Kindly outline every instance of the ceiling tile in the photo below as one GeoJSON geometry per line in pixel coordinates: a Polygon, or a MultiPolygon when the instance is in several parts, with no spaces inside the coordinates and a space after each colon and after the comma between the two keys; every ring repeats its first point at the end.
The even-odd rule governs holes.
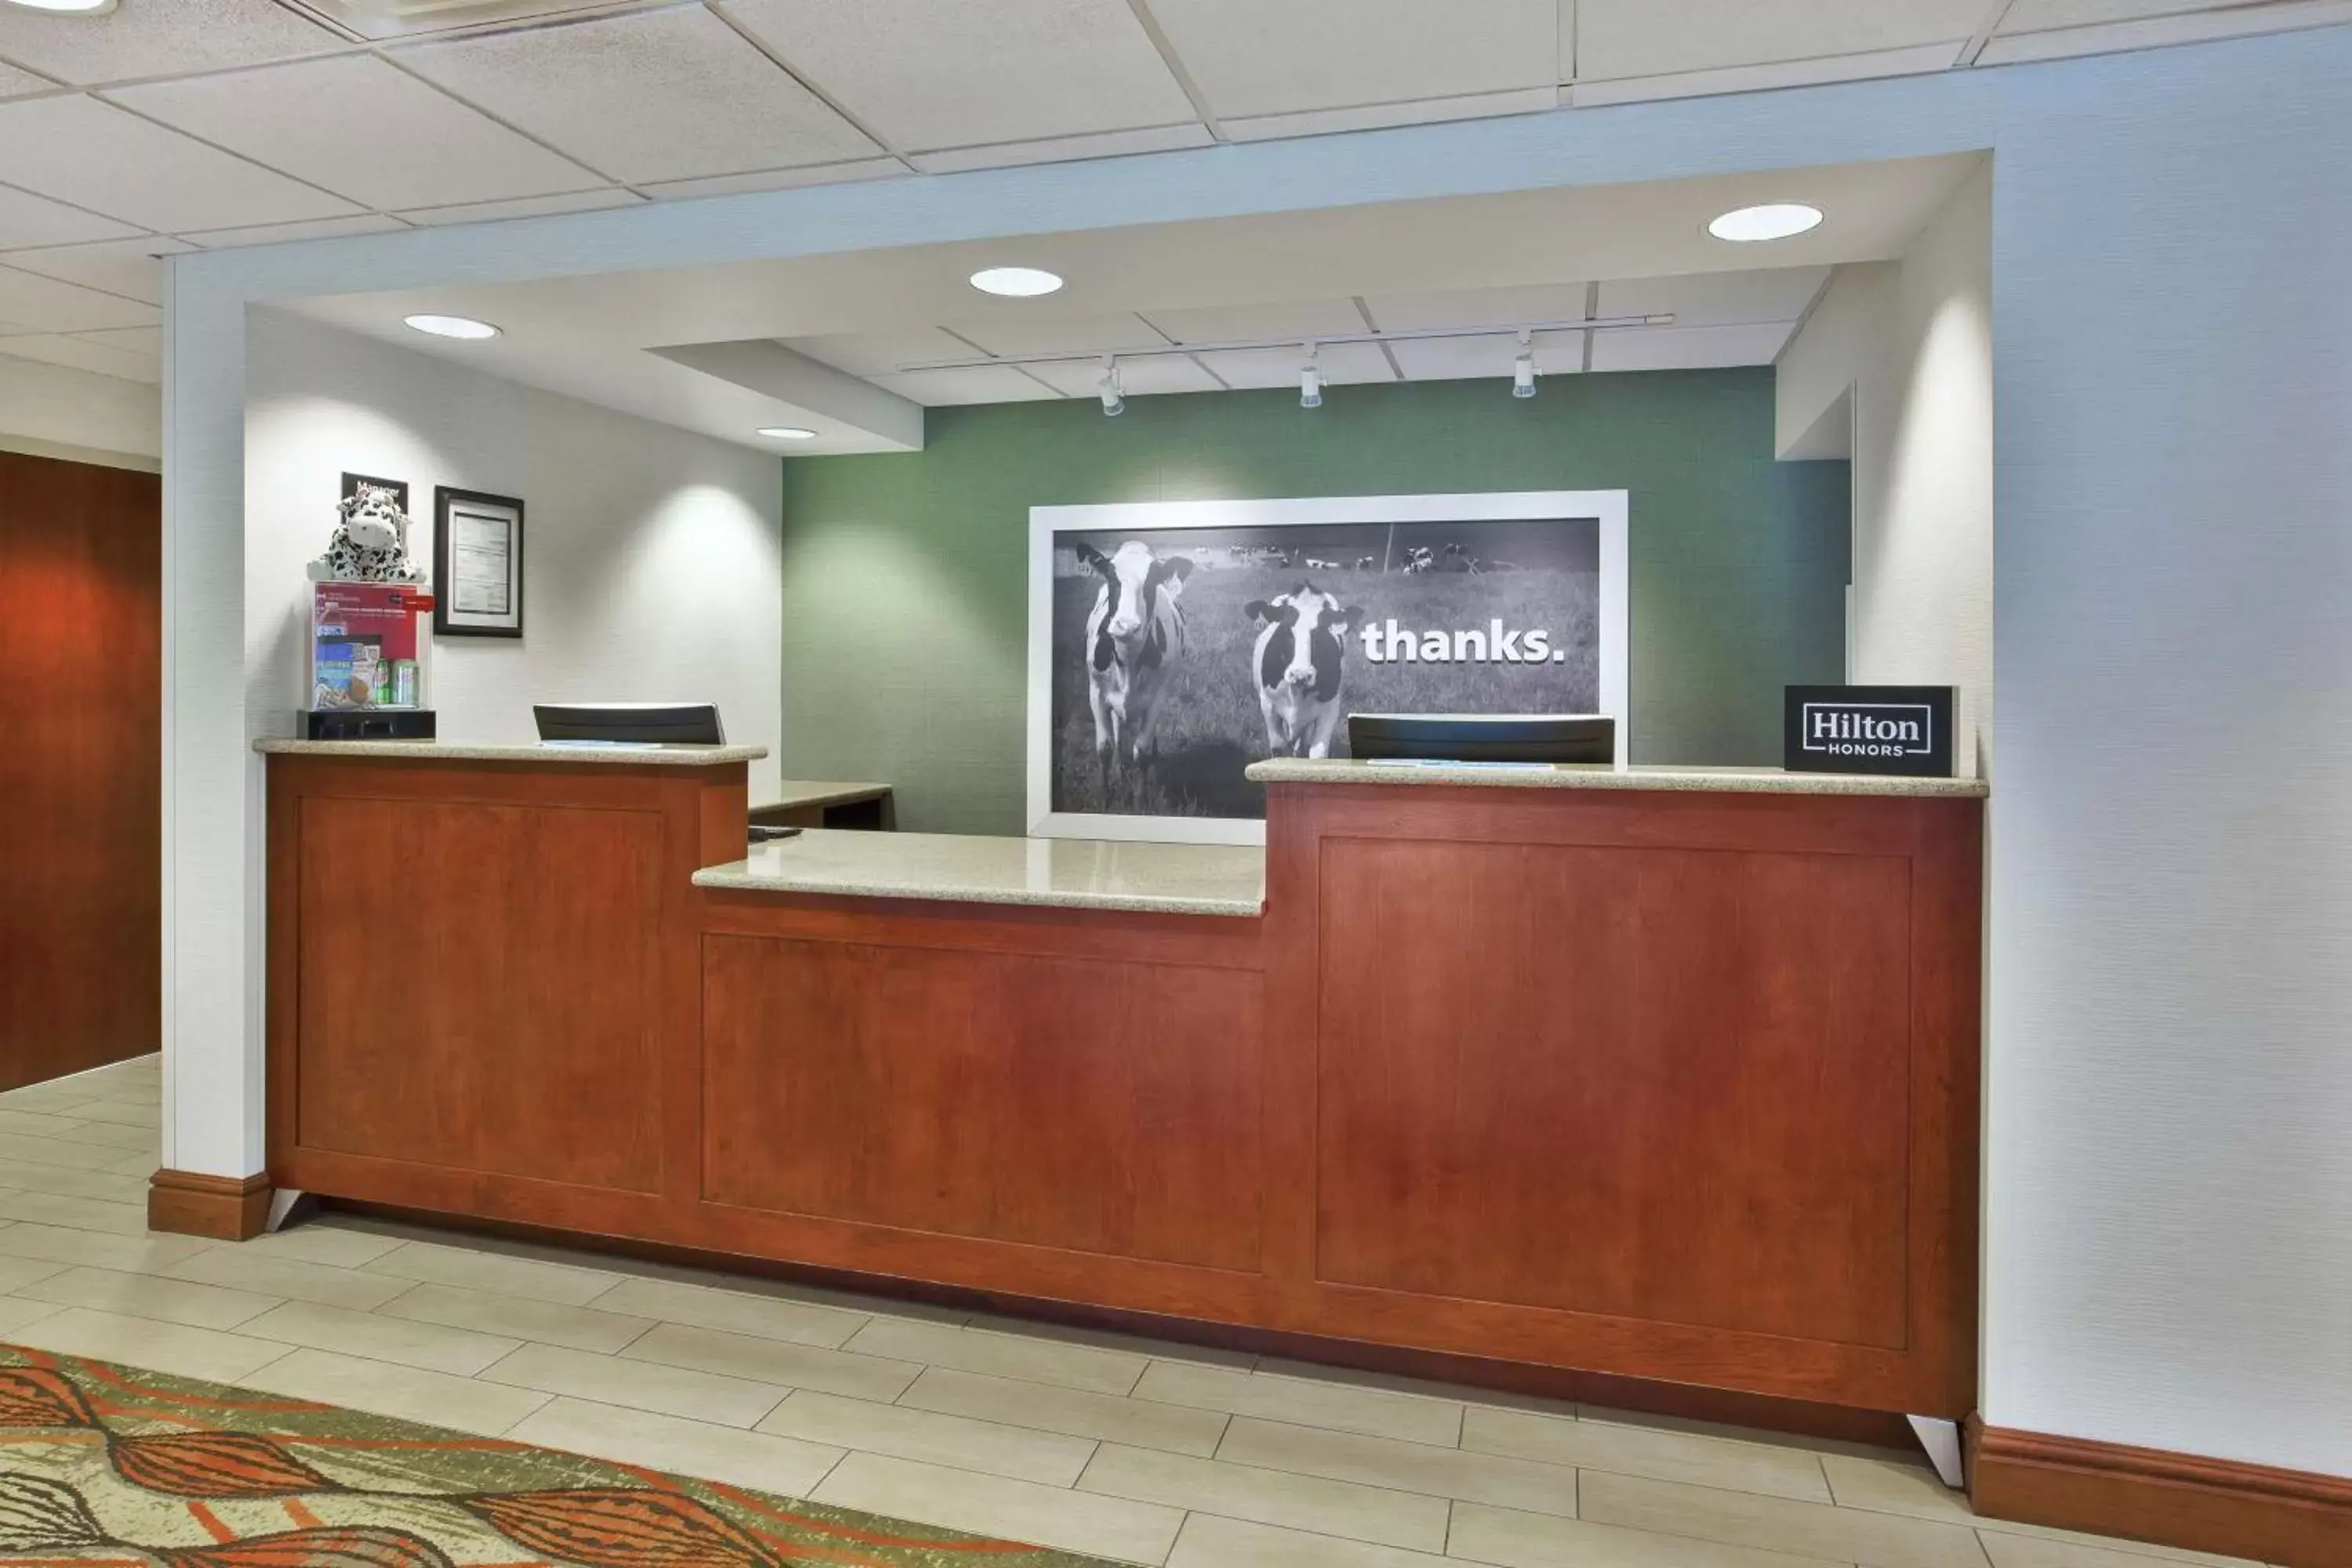
{"type": "Polygon", "coordinates": [[[79,340],[160,360],[163,353],[163,333],[161,325],[89,331],[76,334],[79,340]]]}
{"type": "Polygon", "coordinates": [[[1684,98],[1775,90],[1797,87],[1941,72],[1953,68],[1961,46],[1950,40],[1924,46],[1644,76],[1583,79],[1571,88],[1561,88],[1563,101],[1582,108],[1684,98]]]}
{"type": "Polygon", "coordinates": [[[492,221],[641,205],[642,198],[625,189],[609,188],[510,200],[405,210],[397,215],[411,224],[432,226],[492,221]]]}
{"type": "Polygon", "coordinates": [[[0,265],[0,319],[37,331],[62,332],[158,324],[162,316],[157,307],[0,265]]]}
{"type": "Polygon", "coordinates": [[[1141,311],[1148,323],[1176,343],[1202,343],[1247,342],[1270,339],[1291,340],[1365,331],[1368,326],[1350,300],[1276,302],[1266,304],[1141,311]]]}
{"type": "Polygon", "coordinates": [[[1580,282],[1518,288],[1369,297],[1364,303],[1377,327],[1385,331],[1491,326],[1516,328],[1548,321],[1578,321],[1585,318],[1586,285],[1580,282]]]}
{"type": "Polygon", "coordinates": [[[1576,16],[1575,64],[1577,80],[1656,75],[1948,43],[1956,54],[1986,16],[1987,0],[1578,0],[1576,16]]]}
{"type": "Polygon", "coordinates": [[[870,378],[877,385],[927,406],[989,404],[1050,399],[1059,395],[1053,388],[1011,366],[982,366],[960,369],[877,375],[870,378]]]}
{"type": "Polygon", "coordinates": [[[850,159],[877,151],[868,138],[709,11],[690,7],[503,33],[399,50],[396,58],[422,74],[618,180],[632,184],[850,159]]]}
{"type": "Polygon", "coordinates": [[[89,97],[74,96],[0,102],[0,181],[73,202],[117,218],[163,232],[293,221],[352,212],[353,205],[89,97]]]}
{"type": "Polygon", "coordinates": [[[163,237],[147,237],[85,245],[12,252],[0,258],[9,267],[156,305],[161,304],[163,268],[157,256],[183,252],[194,248],[181,241],[163,237]]]}
{"type": "Polygon", "coordinates": [[[0,5],[0,58],[77,86],[221,69],[352,47],[343,37],[270,0],[169,0],[164,4],[129,4],[102,17],[48,15],[0,5]]]}
{"type": "Polygon", "coordinates": [[[1540,86],[1488,93],[1258,116],[1225,117],[1219,122],[1228,141],[1244,142],[1544,111],[1559,107],[1559,88],[1548,82],[1540,86]]]}
{"type": "MultiPolygon", "coordinates": [[[[1171,354],[1119,361],[1118,374],[1123,395],[1139,396],[1219,391],[1222,384],[1189,356],[1171,354]]],[[[1097,397],[1103,370],[1098,357],[1040,363],[1028,367],[1031,374],[1070,397],[1097,397]]]]}
{"type": "Polygon", "coordinates": [[[1097,356],[1116,349],[1164,344],[1169,341],[1134,314],[1057,316],[1022,310],[1020,302],[1008,302],[1000,314],[950,323],[950,331],[986,353],[1005,355],[1059,353],[1097,356]]]}
{"type": "Polygon", "coordinates": [[[782,340],[782,345],[856,375],[870,377],[897,371],[900,365],[972,358],[983,351],[942,329],[928,327],[898,331],[814,335],[782,340]]]}
{"type": "Polygon", "coordinates": [[[1591,368],[1596,372],[1713,368],[1769,364],[1788,339],[1791,325],[1784,322],[1756,325],[1623,329],[1596,332],[1591,368]]]}
{"type": "Polygon", "coordinates": [[[286,224],[188,232],[182,237],[205,248],[223,248],[291,242],[395,231],[409,226],[398,219],[383,215],[363,213],[349,216],[286,224]]]}
{"type": "Polygon", "coordinates": [[[1472,4],[1435,4],[1422,0],[1151,0],[1151,8],[1176,53],[1218,117],[1240,117],[1482,94],[1556,84],[1559,6],[1556,0],[1477,0],[1472,4]]]}
{"type": "Polygon", "coordinates": [[[1195,119],[1193,107],[1124,0],[726,0],[719,9],[764,42],[804,78],[898,151],[927,151],[1171,124],[1195,119]]]}
{"type": "Polygon", "coordinates": [[[1601,316],[1673,314],[1675,328],[1794,321],[1802,315],[1829,276],[1829,268],[1768,268],[1764,269],[1607,282],[1600,286],[1601,316]]]}
{"type": "Polygon", "coordinates": [[[908,154],[908,162],[923,173],[947,173],[1188,149],[1213,144],[1214,139],[1204,125],[1192,120],[1177,124],[908,154]]]}
{"type": "MultiPolygon", "coordinates": [[[[1307,360],[1299,348],[1227,351],[1199,355],[1201,363],[1231,387],[1241,388],[1297,386],[1307,360]]],[[[1339,385],[1396,381],[1397,376],[1379,345],[1370,343],[1321,345],[1316,358],[1327,384],[1339,385]]]]}
{"type": "Polygon", "coordinates": [[[28,193],[0,185],[0,250],[137,236],[138,227],[87,212],[28,193]]]}
{"type": "Polygon", "coordinates": [[[777,169],[674,182],[647,183],[639,187],[646,195],[658,200],[680,200],[770,191],[821,184],[854,183],[906,175],[908,166],[893,157],[879,157],[791,169],[777,169]]]}
{"type": "Polygon", "coordinates": [[[39,76],[0,61],[0,99],[53,89],[56,84],[39,76]]]}
{"type": "Polygon", "coordinates": [[[2251,0],[2015,0],[2001,17],[1996,33],[2004,35],[2178,15],[2191,12],[2230,8],[2249,4],[2251,0]]]}
{"type": "Polygon", "coordinates": [[[64,335],[38,334],[33,335],[0,337],[0,355],[63,365],[129,380],[154,383],[161,381],[161,359],[64,335]]]}
{"type": "Polygon", "coordinates": [[[389,209],[504,199],[583,189],[608,183],[382,59],[350,56],[117,90],[110,96],[124,106],[375,208],[389,209]]]}
{"type": "MultiPolygon", "coordinates": [[[[1520,348],[1516,332],[1467,338],[1399,341],[1387,345],[1406,379],[1413,381],[1491,378],[1507,383],[1512,375],[1520,348]]],[[[1582,362],[1582,331],[1536,334],[1531,345],[1538,374],[1546,376],[1580,372],[1582,362]]]]}

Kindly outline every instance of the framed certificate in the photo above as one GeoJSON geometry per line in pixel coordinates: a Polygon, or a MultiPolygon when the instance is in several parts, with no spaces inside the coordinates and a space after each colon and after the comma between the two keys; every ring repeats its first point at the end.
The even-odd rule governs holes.
{"type": "Polygon", "coordinates": [[[524,504],[520,500],[437,485],[435,493],[435,631],[436,635],[520,637],[523,633],[523,556],[524,504]]]}

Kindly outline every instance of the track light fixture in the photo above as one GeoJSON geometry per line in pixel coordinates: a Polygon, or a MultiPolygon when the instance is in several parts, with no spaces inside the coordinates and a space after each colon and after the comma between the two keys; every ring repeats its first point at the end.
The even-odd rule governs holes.
{"type": "Polygon", "coordinates": [[[1519,351],[1514,367],[1512,395],[1519,399],[1532,398],[1537,395],[1536,374],[1530,331],[1523,329],[1518,335],[1519,351]]]}
{"type": "Polygon", "coordinates": [[[1116,356],[1106,356],[1103,361],[1103,369],[1097,389],[1105,416],[1115,417],[1123,413],[1125,406],[1116,356]]]}
{"type": "Polygon", "coordinates": [[[1304,345],[1306,362],[1300,373],[1300,407],[1307,409],[1318,408],[1322,404],[1322,377],[1318,360],[1318,345],[1311,341],[1304,345]]]}

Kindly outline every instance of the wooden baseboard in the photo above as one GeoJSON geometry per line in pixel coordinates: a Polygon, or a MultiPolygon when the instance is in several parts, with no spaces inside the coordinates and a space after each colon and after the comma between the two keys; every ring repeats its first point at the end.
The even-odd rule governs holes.
{"type": "Polygon", "coordinates": [[[1987,1517],[2112,1535],[2303,1568],[2337,1568],[2352,1560],[2352,1479],[2181,1454],[1972,1425],[1969,1470],[1973,1505],[1987,1517]]]}
{"type": "Polygon", "coordinates": [[[160,1168],[151,1178],[147,1220],[151,1229],[224,1240],[241,1241],[261,1234],[267,1227],[273,1190],[267,1173],[236,1179],[160,1168]]]}

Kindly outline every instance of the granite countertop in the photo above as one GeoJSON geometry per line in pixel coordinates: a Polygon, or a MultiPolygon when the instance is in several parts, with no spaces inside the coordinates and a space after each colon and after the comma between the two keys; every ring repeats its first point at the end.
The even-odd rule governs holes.
{"type": "Polygon", "coordinates": [[[1988,781],[1978,779],[1797,773],[1770,768],[1643,766],[1602,764],[1531,764],[1392,763],[1348,759],[1276,758],[1250,764],[1245,776],[1258,783],[1400,785],[1462,785],[1503,787],[1916,797],[1983,798],[1990,793],[1988,781]]]}
{"type": "Polygon", "coordinates": [[[1265,852],[1251,847],[808,829],[793,837],[754,846],[746,859],[697,871],[693,883],[706,889],[945,900],[1254,918],[1264,911],[1265,852]]]}
{"type": "Polygon", "coordinates": [[[315,741],[287,738],[263,738],[253,742],[253,749],[261,753],[399,760],[436,760],[646,766],[702,766],[755,762],[768,755],[766,747],[754,745],[562,745],[386,740],[315,741]]]}
{"type": "Polygon", "coordinates": [[[892,793],[892,786],[887,784],[786,779],[767,785],[755,785],[750,805],[752,811],[804,808],[851,802],[892,793]]]}

